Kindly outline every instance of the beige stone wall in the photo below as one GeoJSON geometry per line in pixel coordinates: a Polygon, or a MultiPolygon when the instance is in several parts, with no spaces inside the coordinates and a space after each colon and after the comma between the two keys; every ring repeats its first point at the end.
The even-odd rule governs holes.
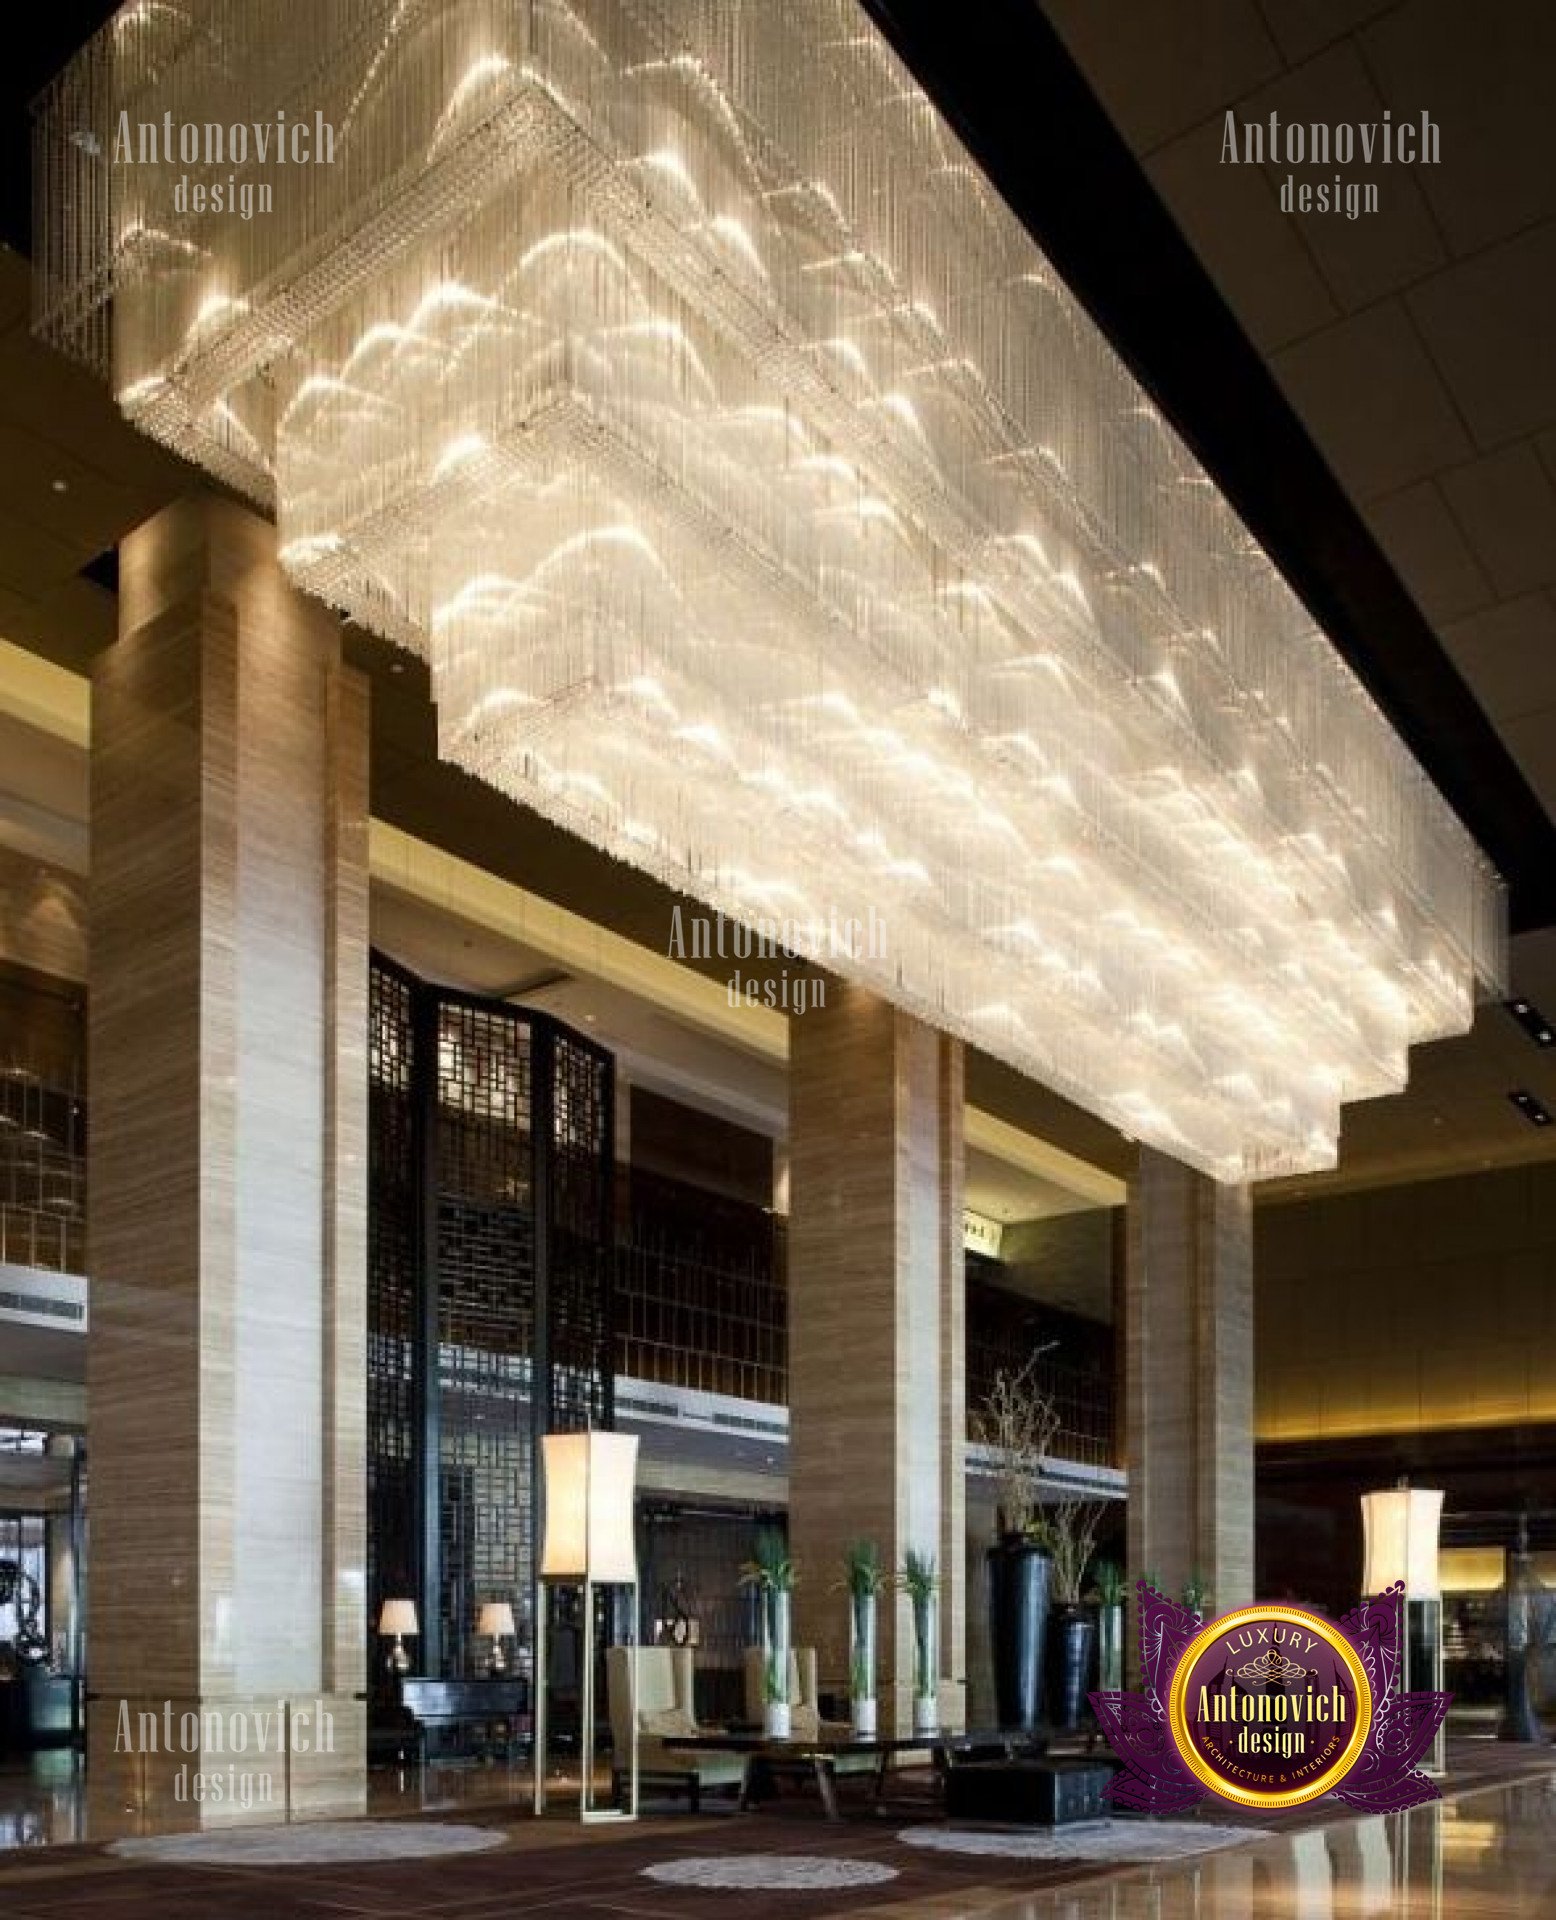
{"type": "Polygon", "coordinates": [[[1262,1440],[1307,1440],[1556,1419],[1556,1162],[1318,1199],[1261,1203],[1255,1215],[1257,1435],[1262,1440]]]}
{"type": "MultiPolygon", "coordinates": [[[[869,1537],[894,1567],[909,1548],[935,1553],[942,1577],[940,1661],[943,1718],[959,1719],[965,1668],[965,1391],[963,1254],[961,1245],[963,1080],[961,1046],[861,989],[840,982],[825,1005],[791,1021],[789,1305],[790,1324],[790,1540],[802,1574],[795,1621],[801,1643],[819,1647],[824,1679],[834,1683],[847,1673],[847,1602],[835,1591],[848,1543],[869,1537]]],[[[882,1609],[880,1724],[906,1728],[911,1719],[911,1618],[900,1595],[882,1609]]]]}
{"type": "Polygon", "coordinates": [[[275,530],[241,508],[204,496],[167,509],[123,545],[119,640],[96,663],[93,693],[89,1398],[92,1452],[92,1785],[99,1815],[182,1825],[235,1812],[169,1801],[164,1755],[126,1771],[111,1724],[119,1699],[189,1710],[332,1700],[335,1757],[298,1755],[285,1780],[295,1810],[361,1805],[363,1676],[366,1066],[367,722],[365,685],[342,664],[337,622],[286,586],[275,560],[275,530]]]}
{"type": "Polygon", "coordinates": [[[1129,1474],[1128,1561],[1130,1577],[1153,1571],[1171,1592],[1179,1592],[1192,1572],[1204,1577],[1218,1611],[1253,1599],[1253,1294],[1250,1202],[1247,1190],[1222,1186],[1153,1151],[1142,1149],[1129,1200],[1124,1308],[1125,1465],[1129,1474]]]}

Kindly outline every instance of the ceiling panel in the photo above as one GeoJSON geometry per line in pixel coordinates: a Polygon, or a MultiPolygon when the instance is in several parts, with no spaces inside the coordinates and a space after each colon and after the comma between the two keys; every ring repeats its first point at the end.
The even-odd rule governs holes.
{"type": "Polygon", "coordinates": [[[1556,419],[1556,357],[1550,346],[1556,334],[1556,221],[1551,221],[1459,263],[1421,283],[1406,296],[1413,319],[1460,412],[1482,447],[1493,448],[1516,436],[1548,429],[1556,419]]]}
{"type": "Polygon", "coordinates": [[[1096,0],[1050,0],[1046,9],[1091,77],[1108,111],[1138,151],[1148,152],[1213,111],[1279,73],[1283,62],[1258,4],[1249,0],[1131,0],[1126,22],[1116,6],[1098,5],[1096,0]]]}
{"type": "Polygon", "coordinates": [[[1539,0],[1500,0],[1477,7],[1460,0],[1409,0],[1386,8],[1358,36],[1360,50],[1389,102],[1430,110],[1449,143],[1440,166],[1420,171],[1419,182],[1453,252],[1465,255],[1556,216],[1556,175],[1550,149],[1552,75],[1556,73],[1556,9],[1539,0]]]}
{"type": "Polygon", "coordinates": [[[1464,421],[1402,302],[1391,299],[1350,315],[1271,356],[1273,369],[1327,459],[1361,502],[1469,459],[1477,450],[1464,421]]]}
{"type": "Polygon", "coordinates": [[[1534,593],[1499,601],[1474,615],[1445,624],[1443,633],[1451,652],[1467,673],[1488,711],[1499,721],[1516,752],[1516,740],[1508,725],[1556,705],[1556,601],[1550,594],[1534,593]]]}
{"type": "Polygon", "coordinates": [[[1489,604],[1495,596],[1488,576],[1450,510],[1436,479],[1427,479],[1374,499],[1366,505],[1366,520],[1396,568],[1411,584],[1418,606],[1443,630],[1440,623],[1489,604]]]}

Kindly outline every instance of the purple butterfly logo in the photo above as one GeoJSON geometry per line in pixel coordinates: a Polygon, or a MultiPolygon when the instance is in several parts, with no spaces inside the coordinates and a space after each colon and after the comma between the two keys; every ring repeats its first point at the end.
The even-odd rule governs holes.
{"type": "MultiPolygon", "coordinates": [[[[1207,1788],[1182,1760],[1170,1730],[1167,1701],[1182,1657],[1207,1624],[1201,1614],[1172,1600],[1141,1580],[1137,1587],[1142,1686],[1139,1692],[1094,1691],[1088,1696],[1101,1728],[1122,1768],[1109,1785],[1108,1796],[1117,1806],[1154,1814],[1182,1811],[1206,1796],[1207,1788]]],[[[1438,1790],[1417,1765],[1436,1737],[1452,1697],[1447,1691],[1396,1692],[1404,1618],[1404,1586],[1398,1584],[1344,1615],[1337,1625],[1359,1658],[1371,1693],[1373,1710],[1366,1741],[1334,1792],[1338,1800],[1369,1813],[1400,1811],[1437,1797],[1438,1790]]]]}

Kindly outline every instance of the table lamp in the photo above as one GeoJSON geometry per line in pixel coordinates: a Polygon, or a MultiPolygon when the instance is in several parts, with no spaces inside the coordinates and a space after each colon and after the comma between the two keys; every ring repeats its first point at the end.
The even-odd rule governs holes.
{"type": "Polygon", "coordinates": [[[381,1637],[392,1637],[393,1643],[387,1658],[388,1670],[397,1677],[404,1677],[410,1670],[410,1657],[404,1645],[404,1637],[418,1635],[419,1627],[416,1606],[413,1600],[406,1598],[391,1598],[383,1601],[378,1624],[378,1631],[381,1637]]]}
{"type": "Polygon", "coordinates": [[[482,1603],[478,1614],[477,1633],[490,1639],[491,1645],[488,1661],[488,1671],[492,1678],[501,1678],[506,1674],[508,1664],[504,1644],[505,1639],[516,1633],[512,1604],[502,1601],[482,1603]]]}

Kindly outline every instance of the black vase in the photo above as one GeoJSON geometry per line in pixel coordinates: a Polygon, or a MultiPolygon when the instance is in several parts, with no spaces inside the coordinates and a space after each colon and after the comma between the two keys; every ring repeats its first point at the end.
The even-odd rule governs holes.
{"type": "Polygon", "coordinates": [[[1047,1633],[1051,1561],[1046,1551],[1019,1538],[1007,1539],[989,1552],[990,1620],[998,1724],[1003,1728],[1034,1731],[1042,1724],[1044,1700],[1044,1661],[1047,1633]]]}
{"type": "Polygon", "coordinates": [[[1052,1719],[1059,1728],[1073,1730],[1080,1726],[1087,1706],[1086,1696],[1090,1683],[1097,1630],[1096,1619],[1089,1608],[1077,1604],[1060,1607],[1054,1617],[1051,1632],[1051,1671],[1052,1719]]]}

